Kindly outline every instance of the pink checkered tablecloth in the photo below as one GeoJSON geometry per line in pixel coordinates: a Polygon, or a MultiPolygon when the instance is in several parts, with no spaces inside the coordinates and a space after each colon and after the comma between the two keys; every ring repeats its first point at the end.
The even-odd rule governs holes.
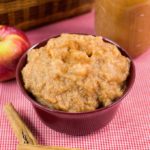
{"type": "MultiPolygon", "coordinates": [[[[71,136],[56,132],[44,125],[39,119],[33,109],[29,101],[22,95],[17,86],[15,81],[9,81],[4,83],[0,83],[0,150],[16,150],[17,141],[15,137],[3,112],[3,105],[8,102],[12,102],[16,108],[33,132],[41,144],[74,147],[78,147],[87,150],[146,150],[150,150],[150,50],[145,53],[145,54],[134,60],[136,68],[136,80],[133,88],[129,95],[125,98],[120,107],[115,117],[109,125],[93,134],[83,137],[79,137],[71,136]]],[[[33,44],[46,38],[50,36],[64,32],[68,32],[85,33],[94,34],[94,13],[92,12],[81,16],[67,20],[43,27],[27,32],[27,35],[33,44]]]]}

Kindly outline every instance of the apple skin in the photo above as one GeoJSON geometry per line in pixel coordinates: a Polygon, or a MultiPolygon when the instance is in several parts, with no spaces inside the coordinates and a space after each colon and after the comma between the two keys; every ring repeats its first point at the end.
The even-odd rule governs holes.
{"type": "Polygon", "coordinates": [[[17,64],[20,58],[24,53],[30,47],[30,43],[28,39],[25,34],[20,30],[17,29],[13,27],[11,27],[4,25],[0,25],[0,82],[8,80],[15,78],[15,73],[17,64]]]}

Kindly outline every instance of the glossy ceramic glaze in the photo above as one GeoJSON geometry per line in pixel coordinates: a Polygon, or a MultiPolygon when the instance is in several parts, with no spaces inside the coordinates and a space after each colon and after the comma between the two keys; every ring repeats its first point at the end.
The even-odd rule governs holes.
{"type": "MultiPolygon", "coordinates": [[[[130,90],[134,82],[135,76],[135,68],[133,62],[127,53],[118,45],[110,40],[103,38],[104,41],[116,45],[120,51],[123,55],[128,57],[131,61],[130,74],[128,77],[126,85],[127,87],[125,91],[123,96],[119,98],[114,102],[110,105],[106,107],[97,109],[94,111],[87,112],[81,113],[69,113],[61,111],[55,110],[50,110],[48,107],[44,106],[36,101],[34,97],[28,92],[25,90],[22,78],[21,71],[27,62],[27,54],[24,54],[20,60],[18,66],[17,65],[16,77],[18,85],[19,86],[21,91],[26,98],[32,103],[33,107],[36,111],[41,120],[48,126],[53,129],[57,131],[72,135],[86,135],[92,133],[97,130],[107,125],[114,117],[116,113],[121,102],[128,93],[130,90]]],[[[34,48],[38,48],[45,45],[46,44],[48,40],[46,40],[42,42],[35,45],[28,50],[31,50],[34,48]]]]}

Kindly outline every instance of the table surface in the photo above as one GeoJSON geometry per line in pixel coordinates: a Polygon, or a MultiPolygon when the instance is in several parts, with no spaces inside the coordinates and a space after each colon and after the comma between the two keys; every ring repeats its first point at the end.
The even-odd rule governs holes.
{"type": "MultiPolygon", "coordinates": [[[[123,101],[115,117],[109,125],[91,135],[80,137],[71,136],[64,134],[56,132],[44,125],[39,119],[33,109],[29,101],[22,95],[17,86],[15,80],[6,82],[4,83],[0,83],[0,144],[1,150],[16,150],[17,141],[2,110],[5,103],[12,102],[27,124],[33,132],[41,144],[74,147],[78,147],[87,150],[118,150],[122,149],[137,150],[150,150],[150,64],[150,50],[138,58],[134,60],[136,68],[136,80],[134,86],[129,94],[123,101]]],[[[94,34],[94,12],[90,12],[90,13],[53,24],[41,27],[27,32],[27,36],[28,36],[32,44],[40,41],[53,35],[66,32],[77,33],[85,33],[94,34]]]]}

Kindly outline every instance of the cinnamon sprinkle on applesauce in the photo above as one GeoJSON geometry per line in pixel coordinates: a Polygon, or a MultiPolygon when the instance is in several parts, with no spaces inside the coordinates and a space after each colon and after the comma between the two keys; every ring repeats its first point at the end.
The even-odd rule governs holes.
{"type": "Polygon", "coordinates": [[[95,110],[97,108],[102,104],[106,106],[112,103],[114,100],[122,95],[124,91],[124,85],[129,73],[130,64],[130,60],[126,57],[121,54],[117,47],[109,43],[104,42],[101,37],[98,37],[87,35],[67,34],[63,34],[56,38],[51,38],[45,46],[38,49],[34,49],[28,52],[27,64],[25,66],[22,71],[22,74],[25,88],[34,95],[37,101],[47,106],[51,109],[61,110],[67,112],[83,112],[95,110]]]}

